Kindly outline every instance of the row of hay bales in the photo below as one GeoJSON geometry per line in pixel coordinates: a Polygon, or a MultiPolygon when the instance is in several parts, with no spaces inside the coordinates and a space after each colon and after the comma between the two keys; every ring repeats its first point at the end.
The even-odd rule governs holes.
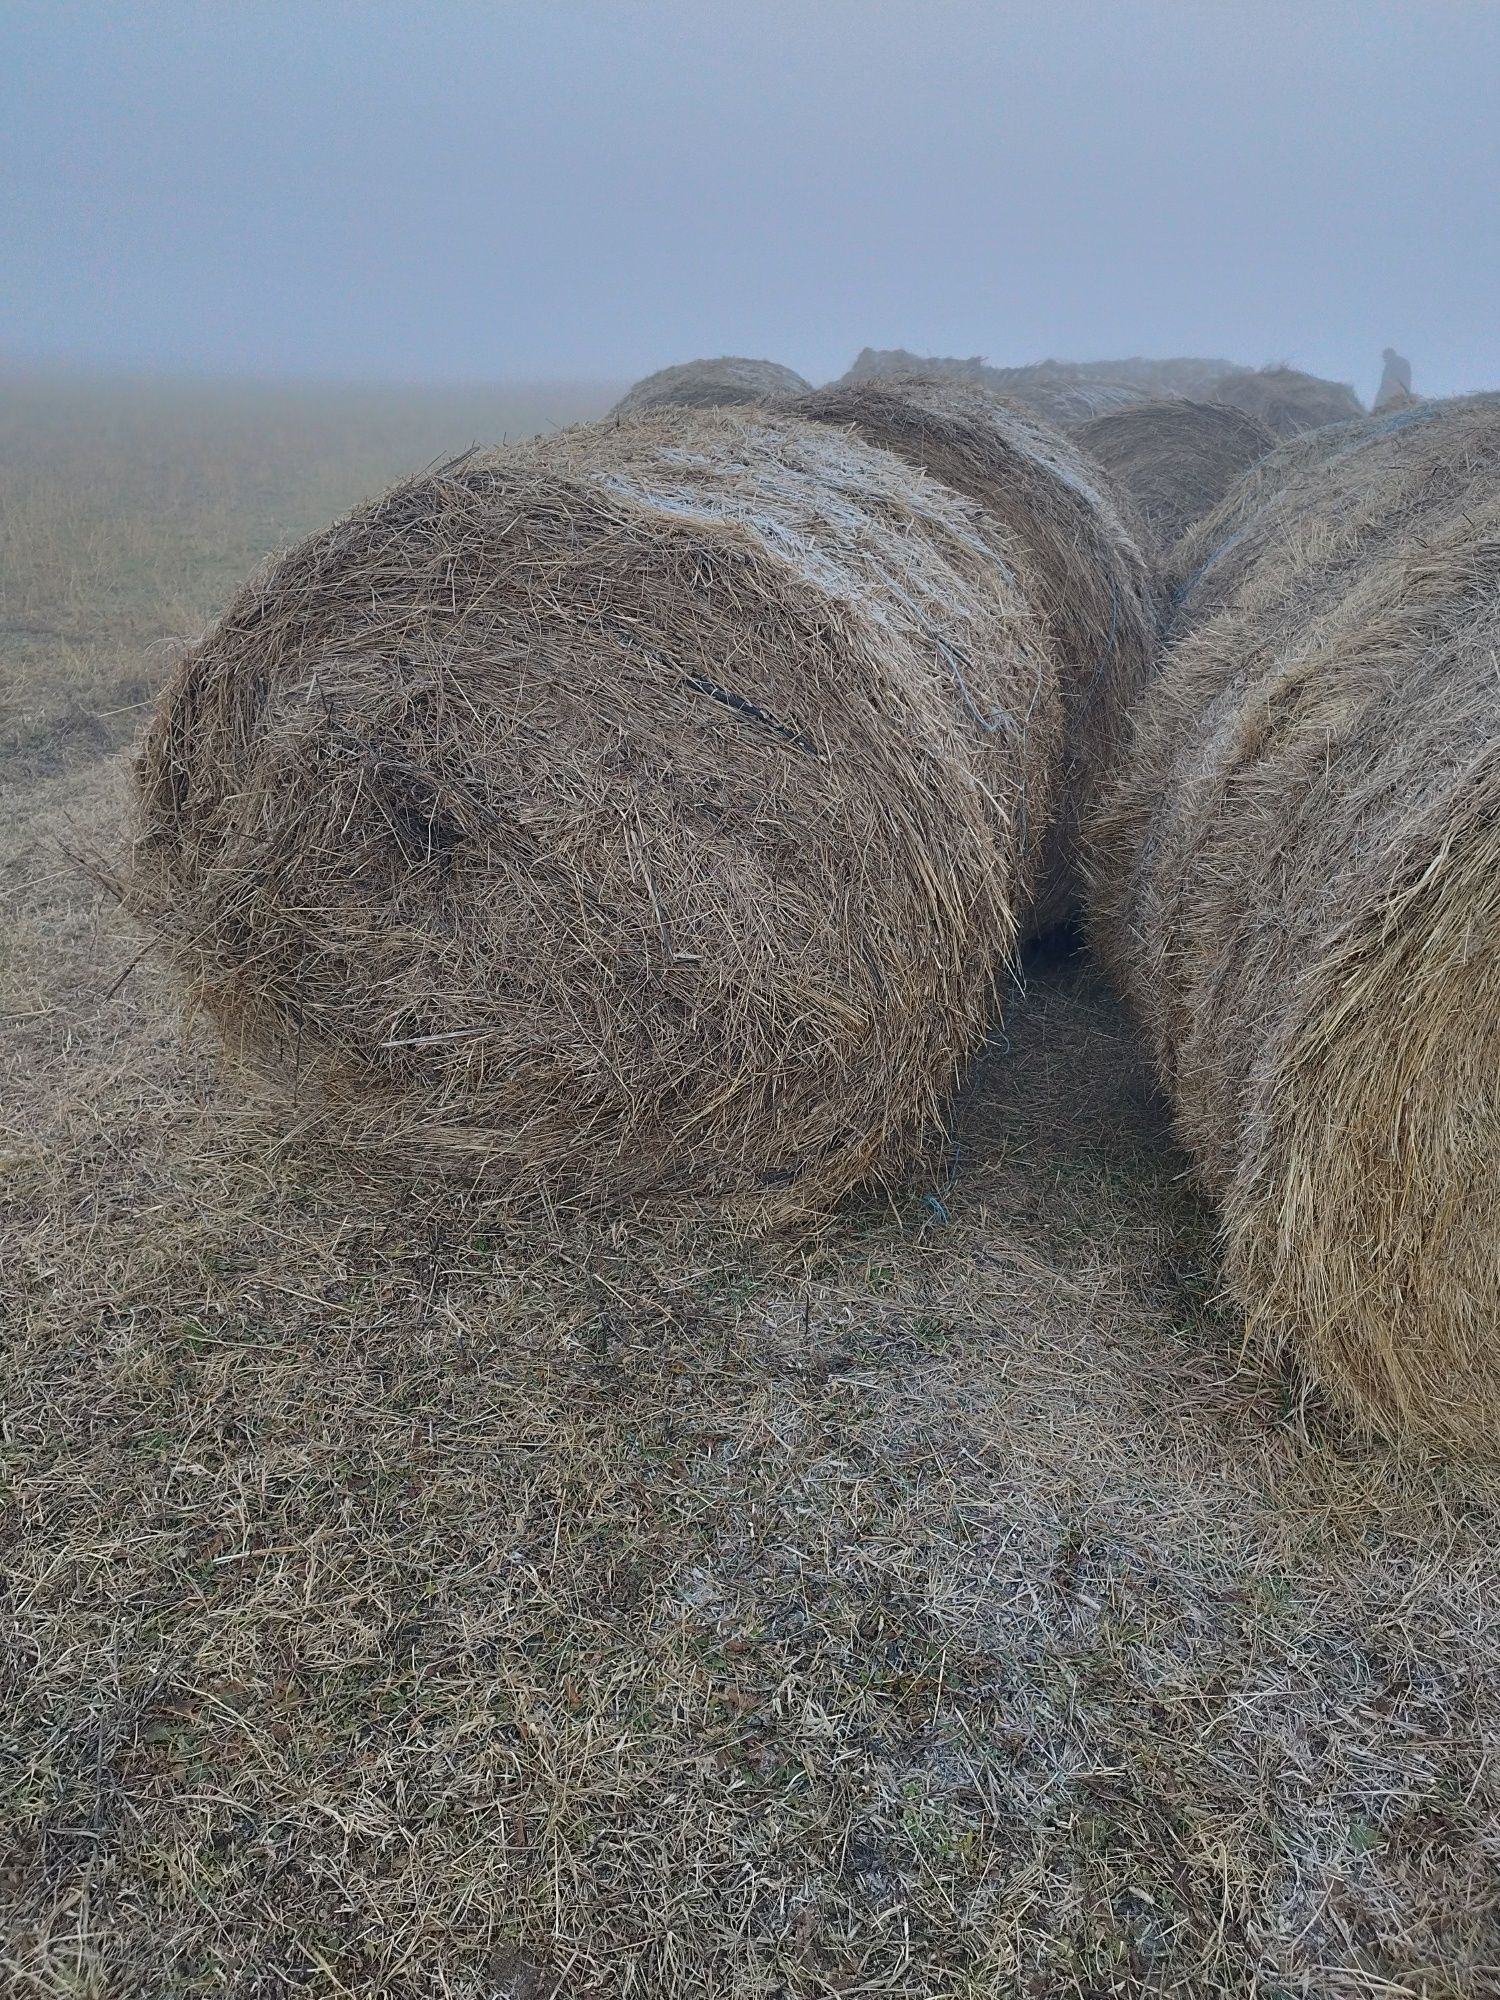
{"type": "Polygon", "coordinates": [[[1162,667],[1134,715],[1118,778],[1091,830],[1094,934],[1144,1025],[1185,1141],[1222,1212],[1227,1278],[1254,1334],[1291,1351],[1340,1404],[1385,1429],[1494,1450],[1500,1418],[1500,449],[1500,396],[1417,407],[1305,435],[1262,460],[1167,559],[1170,614],[1162,667]]]}
{"type": "MultiPolygon", "coordinates": [[[[1190,358],[1149,362],[1139,358],[1090,364],[1047,362],[1018,367],[995,368],[978,357],[920,357],[908,351],[864,349],[836,386],[850,387],[917,375],[989,390],[1069,430],[1141,403],[1178,397],[1227,405],[1254,418],[1279,438],[1364,414],[1353,388],[1280,365],[1257,370],[1190,358]]],[[[635,384],[615,406],[614,416],[630,415],[649,407],[714,407],[795,397],[810,386],[796,373],[773,362],[746,357],[716,357],[667,367],[635,384]]]]}
{"type": "Polygon", "coordinates": [[[243,592],[176,674],[147,738],[131,901],[168,943],[194,1002],[323,1136],[382,1160],[468,1172],[529,1208],[599,1210],[642,1199],[712,1205],[754,1225],[802,1217],[906,1163],[983,1034],[1017,937],[1077,894],[1076,827],[1150,658],[1155,618],[1143,560],[1097,479],[1064,441],[981,392],[916,384],[736,410],[658,410],[462,461],[406,484],[301,546],[243,592]]]}
{"type": "Polygon", "coordinates": [[[1273,443],[1269,429],[1223,405],[1174,401],[1112,413],[1075,444],[974,382],[879,378],[734,410],[654,410],[428,473],[313,539],[248,588],[178,670],[145,743],[132,904],[164,937],[194,1000],[324,1135],[407,1170],[440,1166],[543,1210],[704,1205],[756,1227],[799,1221],[908,1167],[988,1025],[1016,941],[1067,911],[1087,876],[1090,934],[1141,1018],[1187,1145],[1223,1214],[1227,1281],[1259,1336],[1292,1350],[1339,1403],[1388,1429],[1489,1444],[1500,1409],[1500,972],[1500,398],[1418,407],[1273,443]]]}
{"type": "Polygon", "coordinates": [[[1004,395],[1023,395],[1035,385],[1056,389],[1126,391],[1138,399],[1158,399],[1172,396],[1205,397],[1219,380],[1236,370],[1231,361],[1186,357],[1152,358],[1137,357],[1095,362],[1044,361],[1016,366],[998,366],[978,357],[922,356],[905,349],[884,350],[865,347],[840,379],[845,383],[863,382],[886,376],[925,373],[966,380],[1004,395]]]}

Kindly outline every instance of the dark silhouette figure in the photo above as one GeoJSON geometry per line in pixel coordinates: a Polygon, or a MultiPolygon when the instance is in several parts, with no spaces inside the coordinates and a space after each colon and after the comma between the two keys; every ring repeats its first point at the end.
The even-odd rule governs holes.
{"type": "Polygon", "coordinates": [[[1390,346],[1383,350],[1384,369],[1374,404],[1375,411],[1400,407],[1415,400],[1411,386],[1411,363],[1390,346]]]}

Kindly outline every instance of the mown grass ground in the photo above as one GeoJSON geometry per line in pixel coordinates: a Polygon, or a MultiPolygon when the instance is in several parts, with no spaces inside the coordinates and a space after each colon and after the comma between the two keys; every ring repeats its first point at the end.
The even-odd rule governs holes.
{"type": "Polygon", "coordinates": [[[1036,958],[964,1100],[939,1187],[916,1179],[894,1206],[853,1208],[812,1248],[749,1254],[705,1237],[521,1240],[446,1190],[381,1202],[274,1144],[176,1011],[138,947],[69,856],[118,836],[135,713],[79,721],[151,696],[163,632],[189,630],[262,551],[394,472],[468,443],[431,399],[308,399],[276,445],[261,404],[136,390],[81,423],[53,385],[8,417],[1,666],[11,678],[0,853],[4,1698],[0,1706],[0,1989],[20,1995],[704,1996],[1485,1996],[1500,1991],[1500,1775],[1496,1772],[1500,1508],[1463,1469],[1408,1462],[1333,1429],[1286,1375],[1248,1354],[1213,1301],[1212,1242],[1118,1009],[1075,954],[1036,958]]]}

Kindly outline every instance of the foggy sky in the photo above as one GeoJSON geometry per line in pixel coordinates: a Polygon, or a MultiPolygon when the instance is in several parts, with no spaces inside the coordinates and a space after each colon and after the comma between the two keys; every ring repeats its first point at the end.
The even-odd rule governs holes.
{"type": "Polygon", "coordinates": [[[1419,391],[1500,386],[1500,7],[1487,0],[1026,0],[723,0],[431,0],[423,7],[379,0],[0,1],[0,357],[267,374],[431,379],[628,378],[694,354],[762,353],[826,379],[867,343],[1015,361],[1171,352],[1293,362],[1372,392],[1387,342],[1410,354],[1419,391]]]}

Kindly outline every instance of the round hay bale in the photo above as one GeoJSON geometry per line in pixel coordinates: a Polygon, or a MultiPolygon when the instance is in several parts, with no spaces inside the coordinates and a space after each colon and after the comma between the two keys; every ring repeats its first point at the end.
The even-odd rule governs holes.
{"type": "Polygon", "coordinates": [[[1253,472],[1198,537],[1224,541],[1224,577],[1210,569],[1180,603],[1160,676],[1139,705],[1121,777],[1092,831],[1094,936],[1134,1001],[1204,1183],[1221,1205],[1228,1283],[1256,1335],[1293,1352],[1336,1402],[1376,1428],[1493,1450],[1500,1435],[1500,698],[1500,398],[1487,396],[1342,427],[1310,451],[1290,444],[1253,472]]]}
{"type": "MultiPolygon", "coordinates": [[[[1427,519],[1435,518],[1469,491],[1466,468],[1441,463],[1442,441],[1493,406],[1495,397],[1482,396],[1417,405],[1307,432],[1279,444],[1234,484],[1218,509],[1190,528],[1169,554],[1161,581],[1172,631],[1179,636],[1189,622],[1201,622],[1222,607],[1269,554],[1277,560],[1274,544],[1288,532],[1288,524],[1348,510],[1344,531],[1336,538],[1346,564],[1367,563],[1384,548],[1399,546],[1427,519]]],[[[1321,572],[1297,565],[1294,573],[1313,582],[1321,572]]]]}
{"type": "Polygon", "coordinates": [[[865,350],[841,379],[829,388],[846,388],[900,378],[970,384],[1025,407],[1065,430],[1105,411],[1141,401],[1145,392],[1130,383],[1106,379],[1082,366],[1048,363],[1005,368],[988,365],[979,358],[921,357],[904,350],[865,350]]]}
{"type": "Polygon", "coordinates": [[[664,368],[635,383],[609,413],[615,417],[663,407],[713,408],[776,400],[800,394],[811,385],[792,369],[764,359],[731,356],[696,360],[664,368]]]}
{"type": "Polygon", "coordinates": [[[1276,445],[1275,435],[1262,421],[1230,405],[1171,399],[1137,403],[1097,416],[1078,428],[1074,438],[1080,449],[1102,466],[1129,496],[1159,550],[1170,548],[1191,525],[1214,510],[1237,479],[1276,445]]]}
{"type": "Polygon", "coordinates": [[[981,357],[923,356],[906,349],[878,350],[866,346],[837,383],[826,386],[848,386],[895,375],[917,375],[982,383],[994,372],[981,357]]]}
{"type": "Polygon", "coordinates": [[[1195,357],[1132,357],[1122,360],[1080,365],[1084,371],[1103,379],[1133,385],[1153,401],[1177,397],[1200,399],[1206,397],[1223,377],[1235,372],[1235,366],[1227,360],[1195,357]]]}
{"type": "Polygon", "coordinates": [[[1006,399],[1021,403],[1062,430],[1072,430],[1102,413],[1132,406],[1144,400],[1145,392],[1130,383],[1056,374],[1046,367],[994,370],[985,385],[1006,399]]]}
{"type": "Polygon", "coordinates": [[[1049,649],[993,523],[972,504],[834,428],[760,410],[653,413],[464,459],[406,484],[300,546],[245,590],[176,672],[144,744],[131,904],[160,930],[195,1003],[325,1140],[367,1152],[376,1170],[452,1169],[528,1210],[614,1211],[648,1199],[765,1226],[800,1218],[904,1164],[985,1029],[1027,887],[1023,817],[1044,811],[1060,733],[1049,649]]]}
{"type": "Polygon", "coordinates": [[[1149,673],[1156,642],[1156,611],[1144,556],[1108,488],[1070,443],[1029,413],[972,383],[908,375],[813,391],[792,405],[800,415],[845,428],[871,444],[883,447],[982,506],[1014,550],[1014,568],[1050,638],[1065,719],[1065,743],[1055,811],[1046,822],[1033,817],[1028,832],[1038,857],[1029,929],[1040,931],[1064,919],[1077,905],[1079,893],[1078,842],[1080,823],[1117,759],[1126,710],[1149,673]]]}
{"type": "MultiPolygon", "coordinates": [[[[1136,398],[1158,399],[1170,396],[1206,397],[1224,377],[1238,371],[1228,360],[1185,357],[1154,358],[1142,357],[1090,362],[1068,362],[1052,359],[1019,366],[993,366],[979,357],[925,357],[904,349],[878,350],[866,347],[840,380],[842,386],[888,375],[921,374],[972,381],[1002,394],[1019,394],[1024,401],[1028,384],[1040,384],[1051,391],[1095,387],[1121,399],[1121,391],[1134,390],[1136,398]]],[[[1085,417],[1117,404],[1107,400],[1082,410],[1085,417]]]]}
{"type": "Polygon", "coordinates": [[[1280,438],[1292,437],[1304,431],[1357,418],[1365,414],[1364,407],[1351,385],[1326,380],[1283,365],[1255,370],[1231,370],[1210,389],[1209,400],[1231,405],[1259,419],[1280,438]]]}
{"type": "Polygon", "coordinates": [[[1233,364],[1225,360],[1207,360],[1188,357],[1159,358],[1131,357],[1122,359],[1088,362],[1068,362],[1051,359],[1019,368],[1002,368],[990,372],[1002,379],[989,385],[1003,388],[1009,382],[1034,376],[1056,384],[1134,389],[1138,399],[1158,400],[1175,396],[1204,396],[1223,377],[1236,371],[1233,364]]]}

